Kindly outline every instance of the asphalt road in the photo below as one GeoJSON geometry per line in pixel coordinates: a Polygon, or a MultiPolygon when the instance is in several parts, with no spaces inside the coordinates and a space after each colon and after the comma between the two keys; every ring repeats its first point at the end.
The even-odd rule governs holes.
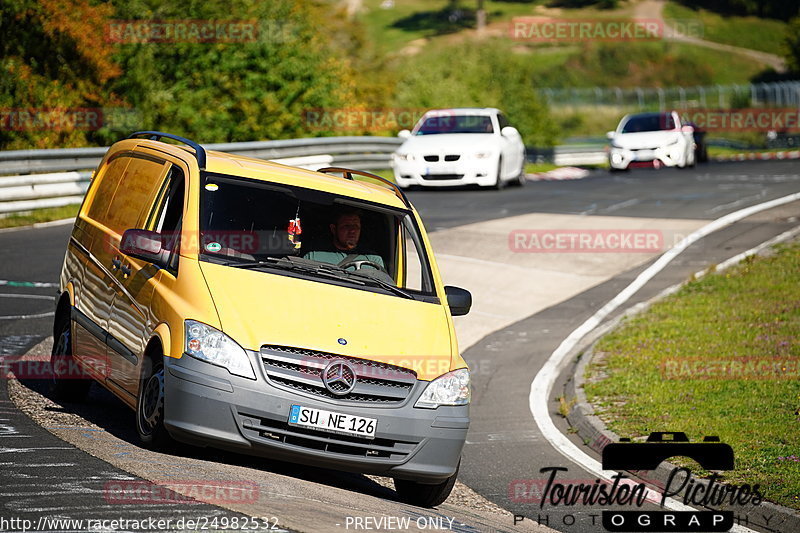
{"type": "MultiPolygon", "coordinates": [[[[512,512],[525,516],[528,522],[541,518],[552,528],[566,532],[603,531],[590,515],[599,515],[599,509],[541,509],[536,503],[523,503],[508,495],[516,480],[540,479],[542,466],[568,467],[567,479],[594,479],[559,454],[541,437],[531,417],[528,402],[530,384],[543,362],[567,334],[618,292],[647,265],[643,265],[484,338],[465,352],[465,357],[478,372],[474,372],[473,421],[467,443],[460,479],[480,494],[512,512]]],[[[620,175],[597,171],[585,179],[572,181],[532,182],[522,189],[512,188],[500,192],[468,190],[410,192],[409,197],[421,213],[429,231],[535,212],[561,214],[700,219],[710,220],[747,206],[800,191],[800,165],[792,162],[772,161],[704,165],[690,170],[634,170],[620,175]]],[[[53,286],[31,286],[29,282],[56,283],[70,227],[66,225],[0,233],[0,355],[21,353],[51,334],[51,317],[12,318],[49,313],[52,309],[53,286]]],[[[791,205],[750,218],[716,233],[690,248],[635,296],[631,304],[651,296],[705,266],[719,262],[797,225],[800,209],[791,205]]],[[[5,383],[0,383],[0,414],[46,447],[59,440],[40,430],[6,401],[5,383]]],[[[70,448],[68,462],[82,465],[85,470],[120,475],[115,469],[86,454],[70,448]]],[[[16,493],[4,491],[0,498],[0,516],[11,515],[20,501],[16,493]]],[[[0,471],[4,484],[14,481],[19,461],[30,461],[23,455],[11,453],[12,463],[0,471]]],[[[64,486],[77,506],[89,506],[78,485],[64,486]]],[[[122,406],[110,402],[111,418],[128,416],[122,406]]],[[[338,484],[360,497],[359,483],[346,481],[338,484]]],[[[45,483],[60,476],[57,470],[35,483],[45,483]]],[[[379,490],[371,490],[376,498],[392,498],[379,490]]],[[[48,463],[44,453],[31,460],[48,463]]],[[[569,433],[558,415],[553,418],[569,433]]],[[[98,423],[113,424],[104,416],[98,423]]],[[[509,514],[508,530],[515,527],[509,514]]],[[[558,403],[551,403],[554,414],[558,403]]]]}

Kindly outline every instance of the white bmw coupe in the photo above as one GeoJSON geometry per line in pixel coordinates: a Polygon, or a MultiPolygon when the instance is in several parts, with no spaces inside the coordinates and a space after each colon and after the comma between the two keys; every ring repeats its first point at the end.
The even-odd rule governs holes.
{"type": "Polygon", "coordinates": [[[501,189],[507,184],[524,185],[525,146],[519,133],[497,108],[456,108],[427,111],[411,131],[403,130],[398,135],[406,140],[393,155],[391,162],[397,184],[402,188],[413,186],[441,187],[467,185],[476,185],[501,189]]]}

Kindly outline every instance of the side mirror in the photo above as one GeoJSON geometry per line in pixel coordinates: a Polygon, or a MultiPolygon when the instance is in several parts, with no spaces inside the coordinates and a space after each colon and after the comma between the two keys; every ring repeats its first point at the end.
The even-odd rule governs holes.
{"type": "Polygon", "coordinates": [[[451,286],[445,286],[445,291],[452,316],[462,316],[469,313],[472,303],[472,297],[470,292],[462,288],[451,286]]]}
{"type": "Polygon", "coordinates": [[[695,129],[693,126],[689,125],[684,125],[681,127],[681,131],[684,133],[692,133],[696,130],[695,129]]]}
{"type": "Polygon", "coordinates": [[[407,139],[411,137],[412,136],[410,130],[406,129],[402,129],[398,134],[398,138],[399,137],[403,139],[407,139]]]}
{"type": "Polygon", "coordinates": [[[606,137],[610,140],[612,140],[615,136],[615,131],[609,131],[606,133],[606,137]]]}
{"type": "Polygon", "coordinates": [[[518,131],[515,127],[511,126],[507,126],[503,128],[502,127],[501,134],[502,136],[507,137],[519,137],[520,135],[518,131]]]}
{"type": "Polygon", "coordinates": [[[152,263],[160,263],[162,260],[162,239],[159,233],[151,231],[139,229],[129,229],[124,232],[120,246],[120,250],[123,254],[143,260],[152,263]]]}

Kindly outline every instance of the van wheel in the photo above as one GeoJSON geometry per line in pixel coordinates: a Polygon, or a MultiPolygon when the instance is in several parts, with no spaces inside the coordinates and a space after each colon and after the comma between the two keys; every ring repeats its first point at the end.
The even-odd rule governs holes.
{"type": "Polygon", "coordinates": [[[397,479],[394,480],[395,489],[399,497],[405,502],[416,506],[429,508],[437,506],[443,503],[449,496],[455,484],[460,465],[460,460],[456,471],[453,475],[442,482],[437,484],[426,484],[413,481],[397,479]]]}
{"type": "Polygon", "coordinates": [[[162,360],[158,358],[145,358],[139,394],[137,399],[136,420],[137,430],[141,444],[146,448],[153,449],[163,449],[169,447],[172,441],[164,426],[164,368],[162,360]]]}
{"type": "Polygon", "coordinates": [[[54,397],[60,400],[72,402],[78,402],[84,400],[92,383],[92,379],[85,375],[73,357],[71,331],[71,322],[69,313],[61,313],[56,320],[54,342],[51,354],[51,367],[52,371],[51,392],[54,397]]]}

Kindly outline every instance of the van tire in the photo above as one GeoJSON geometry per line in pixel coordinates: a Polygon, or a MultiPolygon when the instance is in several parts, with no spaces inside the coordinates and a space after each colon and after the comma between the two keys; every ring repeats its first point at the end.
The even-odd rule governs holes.
{"type": "Polygon", "coordinates": [[[159,352],[146,357],[143,363],[143,368],[136,408],[136,427],[140,442],[144,448],[156,450],[168,449],[173,443],[172,439],[164,426],[164,372],[163,357],[159,352]]]}
{"type": "Polygon", "coordinates": [[[443,503],[449,496],[455,484],[460,466],[460,459],[459,464],[456,469],[455,473],[444,481],[437,484],[426,484],[419,482],[398,479],[394,479],[395,490],[402,501],[416,506],[428,508],[434,507],[443,503]]]}
{"type": "Polygon", "coordinates": [[[69,374],[76,374],[79,368],[73,358],[71,320],[68,311],[58,314],[54,327],[54,339],[50,362],[52,374],[50,391],[53,397],[61,401],[74,402],[79,402],[85,399],[92,383],[91,379],[88,375],[84,377],[69,374]],[[66,376],[63,375],[66,367],[66,376]]]}

